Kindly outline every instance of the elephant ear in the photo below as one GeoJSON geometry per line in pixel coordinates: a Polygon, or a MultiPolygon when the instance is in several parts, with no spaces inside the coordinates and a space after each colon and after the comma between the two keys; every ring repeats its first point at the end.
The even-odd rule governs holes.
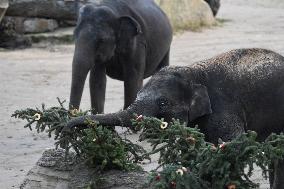
{"type": "Polygon", "coordinates": [[[199,117],[212,113],[211,105],[207,89],[205,86],[199,84],[195,84],[191,87],[193,91],[193,92],[189,107],[189,120],[192,121],[199,117]]]}
{"type": "Polygon", "coordinates": [[[118,52],[127,54],[131,52],[135,48],[136,36],[142,33],[141,27],[139,23],[133,18],[128,16],[123,16],[119,18],[119,24],[118,39],[117,43],[118,47],[117,46],[118,52]]]}
{"type": "Polygon", "coordinates": [[[133,17],[129,16],[123,16],[119,18],[119,28],[120,26],[119,30],[120,36],[135,36],[142,33],[142,30],[140,25],[133,17]]]}

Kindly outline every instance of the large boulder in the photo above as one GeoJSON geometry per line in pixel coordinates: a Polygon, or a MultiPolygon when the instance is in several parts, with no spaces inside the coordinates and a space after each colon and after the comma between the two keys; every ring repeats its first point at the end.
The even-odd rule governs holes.
{"type": "Polygon", "coordinates": [[[9,20],[5,19],[4,18],[0,24],[0,48],[5,48],[9,49],[22,48],[30,47],[31,45],[31,41],[29,37],[25,36],[20,34],[15,31],[15,23],[11,22],[9,20]]]}
{"type": "Polygon", "coordinates": [[[75,1],[56,0],[10,0],[9,7],[6,14],[8,16],[30,17],[46,18],[53,19],[72,20],[76,19],[76,13],[77,9],[75,1]]]}
{"type": "Polygon", "coordinates": [[[202,26],[210,26],[214,24],[215,20],[211,10],[208,4],[203,0],[155,0],[158,5],[163,9],[168,16],[171,22],[173,27],[175,30],[186,29],[190,29],[195,30],[201,27],[202,26]]]}
{"type": "Polygon", "coordinates": [[[5,16],[4,20],[8,22],[13,23],[15,32],[22,34],[33,33],[40,33],[53,31],[59,27],[57,26],[59,26],[57,21],[53,19],[37,18],[18,17],[5,16]]]}
{"type": "Polygon", "coordinates": [[[43,153],[43,155],[37,163],[28,173],[23,183],[20,187],[22,189],[55,189],[85,189],[89,186],[93,186],[89,188],[104,189],[147,189],[145,185],[147,181],[147,172],[129,172],[114,170],[108,171],[101,173],[94,169],[88,167],[78,159],[71,153],[66,159],[64,150],[48,150],[43,153]]]}
{"type": "Polygon", "coordinates": [[[56,20],[51,19],[35,18],[27,18],[29,19],[25,19],[25,22],[24,20],[23,25],[24,33],[39,33],[53,31],[57,28],[58,28],[58,24],[56,20]]]}

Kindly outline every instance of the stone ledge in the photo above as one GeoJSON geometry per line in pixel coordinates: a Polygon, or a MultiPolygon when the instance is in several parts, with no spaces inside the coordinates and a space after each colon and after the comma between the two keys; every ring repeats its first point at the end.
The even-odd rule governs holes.
{"type": "Polygon", "coordinates": [[[37,163],[28,173],[25,180],[20,187],[22,189],[70,189],[86,188],[92,182],[95,187],[93,188],[102,189],[148,189],[145,186],[147,182],[147,172],[127,172],[115,170],[111,170],[103,173],[98,173],[95,169],[87,167],[84,163],[75,157],[75,156],[72,152],[66,160],[65,156],[65,152],[62,150],[56,150],[52,149],[44,152],[42,156],[37,163]]]}
{"type": "Polygon", "coordinates": [[[70,43],[74,42],[74,37],[73,35],[74,27],[70,27],[66,28],[60,28],[56,30],[53,32],[43,33],[35,34],[31,34],[25,35],[28,37],[32,40],[33,43],[47,42],[56,43],[70,43]]]}

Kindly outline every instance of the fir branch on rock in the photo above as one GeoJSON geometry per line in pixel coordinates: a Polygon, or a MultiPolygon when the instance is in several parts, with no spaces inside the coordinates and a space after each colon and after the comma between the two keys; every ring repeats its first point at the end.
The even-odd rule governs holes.
{"type": "Polygon", "coordinates": [[[44,104],[43,104],[41,109],[37,108],[34,109],[30,108],[15,111],[12,117],[24,120],[28,122],[24,127],[32,130],[33,126],[38,132],[44,132],[45,130],[50,138],[54,133],[55,144],[56,148],[61,148],[65,150],[67,155],[72,148],[76,153],[76,154],[85,160],[88,164],[101,170],[112,169],[128,170],[141,169],[136,163],[141,161],[145,158],[149,158],[149,156],[145,156],[146,151],[140,146],[131,142],[131,141],[121,137],[117,132],[107,127],[104,127],[93,121],[88,120],[88,129],[80,129],[76,127],[70,130],[62,132],[62,130],[69,120],[75,117],[89,115],[91,111],[68,110],[64,106],[65,101],[62,101],[58,98],[59,107],[46,108],[44,104]]]}
{"type": "Polygon", "coordinates": [[[86,115],[90,113],[90,111],[84,111],[86,112],[76,110],[76,109],[70,111],[64,107],[65,100],[63,101],[62,101],[58,98],[57,98],[59,105],[58,107],[53,107],[46,109],[45,104],[42,104],[42,105],[41,109],[37,108],[33,109],[32,108],[28,108],[24,110],[17,110],[12,114],[12,118],[13,117],[24,120],[28,122],[24,127],[29,129],[32,130],[32,125],[35,125],[35,129],[39,132],[44,132],[44,131],[48,132],[50,138],[53,131],[55,135],[55,140],[58,137],[62,129],[71,118],[86,115]]]}

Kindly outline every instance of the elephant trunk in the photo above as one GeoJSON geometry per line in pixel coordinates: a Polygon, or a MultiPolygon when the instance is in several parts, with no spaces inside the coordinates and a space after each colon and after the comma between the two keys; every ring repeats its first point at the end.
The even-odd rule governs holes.
{"type": "Polygon", "coordinates": [[[88,120],[91,120],[97,122],[101,125],[104,126],[108,126],[112,127],[116,126],[129,127],[131,126],[131,119],[135,118],[134,117],[134,114],[129,113],[129,112],[125,110],[116,113],[104,114],[100,114],[84,116],[76,118],[73,119],[69,121],[67,125],[67,129],[74,128],[72,127],[77,127],[81,129],[87,128],[88,123],[87,125],[88,120]]]}
{"type": "Polygon", "coordinates": [[[90,115],[92,116],[87,117],[87,119],[89,118],[94,121],[99,122],[100,125],[107,126],[115,126],[130,127],[131,125],[131,119],[135,118],[134,117],[134,114],[130,114],[128,111],[124,110],[116,113],[104,114],[90,115]]]}
{"type": "Polygon", "coordinates": [[[71,109],[79,109],[80,104],[84,87],[85,82],[87,75],[91,68],[94,63],[94,57],[91,52],[91,48],[86,45],[82,45],[82,43],[79,39],[76,45],[75,49],[72,66],[72,74],[71,89],[69,107],[71,109]]]}
{"type": "Polygon", "coordinates": [[[146,113],[144,108],[134,103],[128,108],[126,110],[120,111],[116,113],[102,114],[91,115],[75,118],[68,122],[67,127],[68,128],[78,127],[82,129],[86,128],[87,126],[87,121],[90,120],[98,122],[100,125],[105,126],[113,126],[131,127],[131,119],[135,119],[135,114],[139,115],[150,116],[155,116],[151,114],[144,114],[142,113],[146,113]]]}
{"type": "Polygon", "coordinates": [[[74,70],[73,68],[72,75],[71,90],[70,97],[69,108],[72,109],[79,109],[80,104],[82,96],[84,86],[87,74],[88,73],[83,73],[82,75],[78,74],[78,70],[74,70]]]}

